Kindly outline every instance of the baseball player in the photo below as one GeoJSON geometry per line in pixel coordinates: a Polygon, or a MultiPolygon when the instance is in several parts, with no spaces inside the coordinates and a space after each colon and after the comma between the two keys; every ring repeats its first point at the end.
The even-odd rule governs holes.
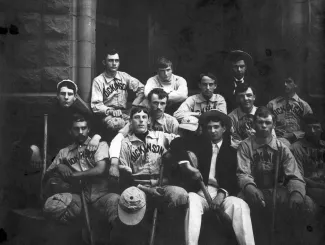
{"type": "MultiPolygon", "coordinates": [[[[150,122],[149,129],[155,131],[161,131],[167,133],[178,134],[178,127],[179,123],[174,117],[168,114],[164,113],[169,98],[167,93],[161,88],[155,88],[151,90],[148,96],[150,111],[150,122]]],[[[111,162],[117,166],[119,156],[120,156],[121,143],[124,138],[127,134],[132,133],[132,125],[127,124],[124,128],[120,130],[113,140],[112,139],[110,150],[111,162]]],[[[118,174],[116,170],[116,173],[110,173],[113,175],[118,174]]]]}
{"type": "Polygon", "coordinates": [[[187,84],[186,80],[182,77],[173,74],[173,65],[171,61],[164,57],[158,57],[156,64],[157,75],[153,76],[154,77],[149,78],[145,86],[144,93],[147,98],[150,92],[154,88],[162,88],[168,93],[169,97],[169,101],[167,106],[166,113],[173,115],[174,112],[179,106],[188,96],[188,91],[187,84]]]}
{"type": "Polygon", "coordinates": [[[323,131],[322,127],[320,122],[314,114],[308,114],[303,118],[303,122],[305,134],[304,138],[297,141],[291,145],[291,150],[294,156],[303,175],[304,179],[306,183],[306,191],[308,195],[312,198],[319,204],[325,206],[325,142],[321,139],[321,135],[323,131]]]}
{"type": "Polygon", "coordinates": [[[143,96],[144,85],[137,79],[124,72],[118,71],[120,63],[120,59],[118,51],[113,49],[106,54],[103,64],[105,67],[105,71],[94,79],[92,84],[91,105],[93,112],[101,118],[106,126],[108,128],[114,131],[117,131],[125,125],[129,118],[127,111],[126,112],[127,107],[128,89],[136,92],[137,98],[133,101],[133,105],[138,105],[142,100],[143,96]]]}
{"type": "Polygon", "coordinates": [[[53,162],[46,171],[46,175],[48,180],[46,186],[47,194],[51,195],[46,201],[44,205],[44,213],[49,217],[59,222],[67,224],[72,222],[82,215],[82,211],[83,207],[80,194],[83,187],[87,204],[100,214],[100,218],[106,220],[112,225],[117,217],[117,207],[119,195],[115,193],[110,193],[107,177],[104,172],[107,166],[108,156],[108,146],[106,142],[101,141],[96,151],[91,153],[86,151],[86,147],[90,140],[88,136],[90,128],[86,119],[82,115],[75,114],[72,121],[71,134],[74,139],[74,143],[60,150],[53,162]]]}
{"type": "Polygon", "coordinates": [[[301,129],[300,120],[307,114],[312,113],[312,110],[308,103],[301,99],[296,93],[297,87],[296,83],[292,77],[287,77],[284,81],[284,95],[280,96],[273,100],[268,103],[267,106],[272,112],[276,117],[275,134],[276,132],[277,137],[289,146],[292,143],[298,139],[303,138],[304,133],[301,129]]]}
{"type": "Polygon", "coordinates": [[[218,87],[217,78],[210,72],[205,74],[201,74],[200,77],[199,87],[201,91],[200,94],[193,95],[186,99],[174,114],[174,117],[180,122],[185,117],[192,116],[199,117],[203,113],[210,110],[217,110],[227,113],[227,108],[225,100],[221,95],[213,93],[218,87]]]}
{"type": "Polygon", "coordinates": [[[277,174],[279,181],[277,191],[276,202],[279,206],[279,210],[286,210],[282,215],[290,215],[296,219],[302,218],[304,210],[313,210],[312,200],[306,195],[305,186],[305,182],[302,177],[295,159],[287,146],[276,138],[272,136],[272,129],[275,124],[275,118],[271,111],[265,107],[259,107],[256,111],[254,117],[254,121],[256,133],[243,141],[238,147],[237,156],[238,163],[237,172],[238,181],[242,192],[240,194],[249,205],[254,213],[264,209],[268,210],[272,206],[272,196],[275,178],[274,175],[277,174]],[[279,164],[279,172],[275,174],[276,164],[279,164]]]}

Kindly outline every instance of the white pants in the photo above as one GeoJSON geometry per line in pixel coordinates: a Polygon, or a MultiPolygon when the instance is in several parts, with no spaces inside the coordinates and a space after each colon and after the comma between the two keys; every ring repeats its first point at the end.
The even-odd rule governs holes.
{"type": "MultiPolygon", "coordinates": [[[[250,214],[250,210],[248,205],[244,200],[232,196],[228,196],[224,201],[221,206],[224,211],[228,214],[232,221],[232,223],[237,240],[240,245],[255,245],[250,214]]],[[[193,192],[189,193],[189,207],[186,214],[185,221],[185,227],[186,245],[198,245],[202,217],[203,213],[209,209],[208,203],[204,197],[201,191],[197,194],[193,192]]],[[[210,194],[213,200],[217,194],[217,190],[213,191],[209,189],[210,194]]]]}

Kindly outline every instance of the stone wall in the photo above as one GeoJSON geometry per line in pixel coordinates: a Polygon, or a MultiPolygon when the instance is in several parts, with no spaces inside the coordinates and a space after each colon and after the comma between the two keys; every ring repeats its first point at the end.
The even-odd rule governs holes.
{"type": "Polygon", "coordinates": [[[55,92],[56,83],[65,78],[69,78],[71,29],[71,0],[2,0],[0,3],[0,25],[5,28],[13,24],[17,29],[18,33],[15,36],[9,33],[0,36],[1,50],[5,63],[1,68],[1,73],[2,77],[6,77],[5,84],[2,84],[2,92],[55,92]]]}

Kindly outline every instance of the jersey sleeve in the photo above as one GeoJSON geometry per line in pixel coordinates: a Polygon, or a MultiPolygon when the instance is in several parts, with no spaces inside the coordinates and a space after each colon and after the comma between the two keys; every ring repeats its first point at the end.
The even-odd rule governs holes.
{"type": "Polygon", "coordinates": [[[108,158],[109,158],[109,149],[108,145],[105,141],[101,141],[103,142],[100,142],[97,150],[95,153],[94,158],[95,163],[100,162],[98,161],[104,160],[108,158]]]}
{"type": "Polygon", "coordinates": [[[240,187],[243,191],[248,184],[252,184],[256,187],[256,184],[252,175],[251,163],[252,163],[249,152],[250,150],[246,142],[242,142],[239,146],[238,148],[237,155],[237,176],[239,183],[240,187]]]}

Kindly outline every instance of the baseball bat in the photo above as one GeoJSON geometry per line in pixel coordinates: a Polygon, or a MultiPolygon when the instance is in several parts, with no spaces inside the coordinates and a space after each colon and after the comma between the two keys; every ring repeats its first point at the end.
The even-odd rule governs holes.
{"type": "Polygon", "coordinates": [[[43,160],[41,176],[40,185],[40,200],[43,201],[43,182],[46,171],[47,159],[47,153],[48,135],[48,115],[46,114],[44,114],[44,132],[43,149],[43,160]]]}
{"type": "MultiPolygon", "coordinates": [[[[157,221],[158,209],[156,208],[154,209],[153,218],[152,226],[151,230],[149,243],[150,245],[154,245],[155,235],[156,231],[157,221]]],[[[160,187],[162,186],[163,178],[164,164],[161,164],[159,179],[158,186],[160,187]]]]}
{"type": "MultiPolygon", "coordinates": [[[[90,238],[90,243],[91,245],[95,245],[95,244],[91,227],[90,222],[89,213],[87,204],[83,187],[83,183],[81,179],[80,181],[81,189],[81,197],[84,213],[86,221],[87,228],[90,238]]],[[[80,161],[80,156],[78,153],[78,162],[80,169],[80,171],[83,171],[80,161]]]]}
{"type": "Polygon", "coordinates": [[[272,245],[274,244],[275,228],[276,210],[277,192],[278,177],[279,171],[279,156],[278,152],[275,152],[276,157],[275,155],[276,160],[275,165],[275,171],[274,184],[274,188],[272,198],[272,209],[271,226],[271,235],[270,244],[272,245]]]}

